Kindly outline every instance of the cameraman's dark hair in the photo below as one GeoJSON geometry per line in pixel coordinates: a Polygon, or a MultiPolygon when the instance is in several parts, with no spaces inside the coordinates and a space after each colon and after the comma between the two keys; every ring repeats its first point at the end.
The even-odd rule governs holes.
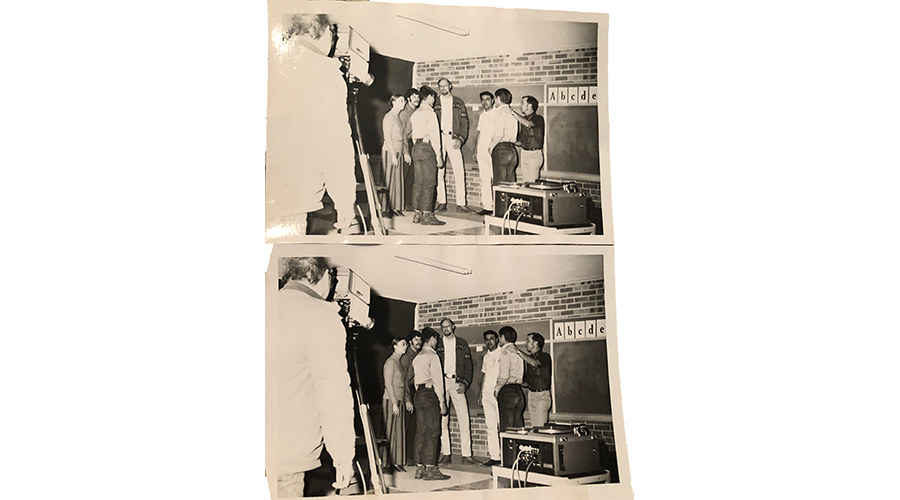
{"type": "Polygon", "coordinates": [[[405,92],[404,96],[409,102],[410,97],[414,95],[419,95],[419,90],[415,88],[410,88],[405,92]]]}
{"type": "Polygon", "coordinates": [[[419,96],[421,101],[425,101],[428,96],[433,96],[437,99],[437,93],[429,86],[426,85],[421,87],[419,91],[419,96]]]}
{"type": "Polygon", "coordinates": [[[503,326],[499,331],[500,335],[506,339],[509,343],[515,343],[517,339],[517,332],[513,327],[509,326],[503,326]]]}
{"type": "Polygon", "coordinates": [[[400,94],[393,94],[390,99],[390,103],[392,107],[396,101],[401,98],[404,98],[404,96],[400,94]]]}
{"type": "Polygon", "coordinates": [[[422,334],[417,330],[412,330],[406,337],[407,341],[411,344],[414,338],[417,337],[422,337],[422,334]]]}
{"type": "Polygon", "coordinates": [[[534,97],[529,95],[522,98],[527,102],[527,103],[531,105],[532,109],[532,112],[536,112],[538,108],[539,104],[537,99],[534,97]]]}
{"type": "Polygon", "coordinates": [[[327,258],[323,257],[289,257],[284,259],[282,278],[284,281],[304,279],[313,284],[317,284],[328,271],[330,267],[327,258]]]}
{"type": "Polygon", "coordinates": [[[287,31],[285,38],[289,38],[296,35],[304,35],[309,34],[312,38],[316,40],[320,39],[325,32],[331,29],[331,23],[327,15],[323,14],[296,14],[291,17],[290,26],[287,31]]]}
{"type": "Polygon", "coordinates": [[[495,92],[496,96],[502,103],[506,104],[510,104],[512,101],[512,95],[510,91],[504,88],[500,88],[495,92]]]}
{"type": "Polygon", "coordinates": [[[423,344],[427,344],[428,341],[432,338],[439,338],[440,334],[435,330],[429,327],[424,327],[421,333],[423,344]]]}
{"type": "Polygon", "coordinates": [[[483,337],[486,341],[488,335],[490,334],[498,338],[499,340],[499,336],[496,331],[492,330],[488,330],[483,333],[483,337]]]}
{"type": "Polygon", "coordinates": [[[543,348],[545,344],[545,340],[543,336],[539,333],[533,332],[528,334],[538,345],[539,349],[543,349],[543,348]]]}
{"type": "MultiPolygon", "coordinates": [[[[398,344],[402,341],[406,341],[406,339],[402,337],[396,337],[392,339],[391,344],[391,350],[393,351],[397,344],[398,344]]],[[[408,346],[408,341],[407,344],[408,346]]]]}
{"type": "Polygon", "coordinates": [[[494,96],[492,93],[488,91],[484,91],[479,94],[479,98],[488,97],[489,97],[492,99],[490,100],[494,100],[494,96]]]}

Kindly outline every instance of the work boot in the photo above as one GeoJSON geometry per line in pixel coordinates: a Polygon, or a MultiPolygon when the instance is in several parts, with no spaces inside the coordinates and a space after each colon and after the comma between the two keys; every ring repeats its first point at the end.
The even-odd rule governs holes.
{"type": "Polygon", "coordinates": [[[464,457],[466,456],[462,457],[462,462],[463,464],[472,465],[482,465],[482,463],[478,461],[477,461],[472,457],[464,457]]]}
{"type": "Polygon", "coordinates": [[[423,479],[426,467],[423,465],[417,465],[415,474],[414,478],[417,479],[423,479]]]}
{"type": "Polygon", "coordinates": [[[426,212],[425,214],[424,212],[420,221],[420,224],[424,225],[428,225],[437,226],[444,225],[447,223],[438,219],[437,219],[433,212],[426,212]]]}
{"type": "Polygon", "coordinates": [[[449,480],[451,476],[443,474],[437,466],[426,466],[425,471],[423,478],[425,480],[449,480]]]}
{"type": "Polygon", "coordinates": [[[417,224],[421,222],[422,216],[422,212],[417,210],[414,215],[412,221],[412,223],[417,224]]]}
{"type": "Polygon", "coordinates": [[[441,455],[438,462],[439,465],[451,464],[452,462],[452,455],[448,454],[449,455],[441,455]]]}
{"type": "Polygon", "coordinates": [[[448,210],[447,209],[447,204],[445,203],[440,203],[436,205],[435,210],[435,211],[439,212],[448,210]]]}

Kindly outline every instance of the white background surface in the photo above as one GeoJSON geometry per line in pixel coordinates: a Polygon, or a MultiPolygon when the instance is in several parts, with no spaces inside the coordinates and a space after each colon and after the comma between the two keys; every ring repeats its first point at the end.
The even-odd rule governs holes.
{"type": "MultiPolygon", "coordinates": [[[[619,373],[622,386],[622,400],[628,456],[631,472],[631,485],[634,489],[634,1],[607,1],[561,0],[545,1],[523,0],[429,0],[425,1],[387,0],[385,3],[427,3],[439,5],[477,6],[605,13],[610,15],[609,26],[609,101],[611,182],[615,246],[615,267],[617,328],[619,344],[619,373]]],[[[266,482],[266,500],[270,500],[269,488],[266,482]]],[[[267,266],[270,245],[266,245],[267,266]]]]}

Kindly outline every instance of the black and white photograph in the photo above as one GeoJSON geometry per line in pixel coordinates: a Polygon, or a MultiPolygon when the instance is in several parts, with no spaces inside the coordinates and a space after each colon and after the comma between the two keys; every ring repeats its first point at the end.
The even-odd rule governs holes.
{"type": "Polygon", "coordinates": [[[608,16],[604,14],[488,8],[346,2],[273,1],[269,3],[269,44],[266,166],[266,241],[272,243],[305,241],[307,235],[380,236],[444,236],[492,237],[507,235],[539,235],[550,239],[592,234],[597,242],[612,242],[612,219],[609,199],[608,16]]]}
{"type": "Polygon", "coordinates": [[[543,488],[585,488],[595,498],[632,498],[618,378],[611,248],[559,246],[416,246],[276,245],[266,279],[266,471],[272,499],[339,494],[384,494],[495,490],[541,497],[543,488]]]}

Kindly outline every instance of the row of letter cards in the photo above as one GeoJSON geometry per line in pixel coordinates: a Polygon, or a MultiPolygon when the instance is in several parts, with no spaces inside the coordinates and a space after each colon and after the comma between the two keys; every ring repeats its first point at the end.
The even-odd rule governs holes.
{"type": "Polygon", "coordinates": [[[569,87],[548,87],[548,99],[547,103],[551,105],[566,104],[572,105],[579,104],[584,105],[597,104],[598,87],[594,86],[573,86],[569,87]]]}
{"type": "Polygon", "coordinates": [[[597,319],[593,320],[584,320],[564,322],[554,322],[553,341],[568,340],[597,339],[606,338],[606,330],[605,319],[597,319]]]}

